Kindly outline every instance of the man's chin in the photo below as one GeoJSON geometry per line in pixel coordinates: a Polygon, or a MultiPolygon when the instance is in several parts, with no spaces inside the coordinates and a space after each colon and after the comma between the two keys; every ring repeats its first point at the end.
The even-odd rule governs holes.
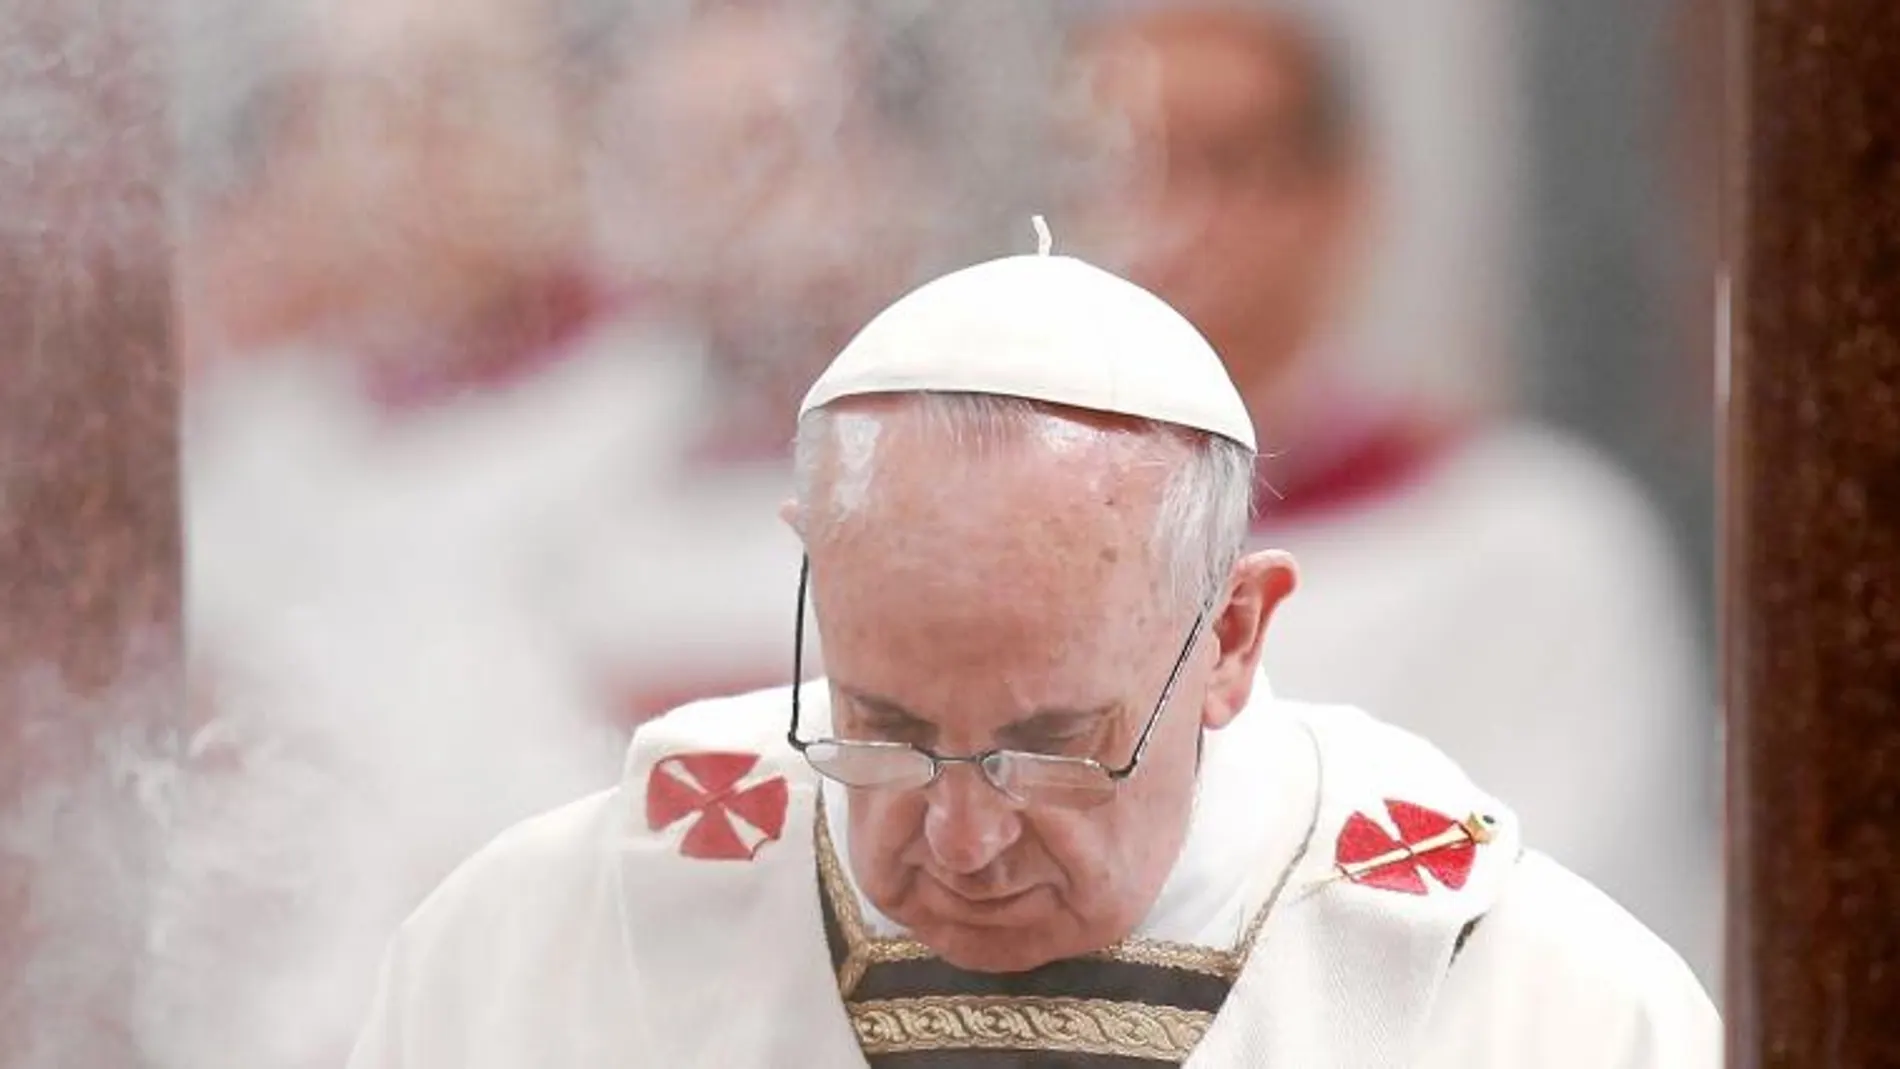
{"type": "Polygon", "coordinates": [[[1045,940],[1026,936],[1024,932],[1002,929],[940,929],[932,931],[915,931],[912,936],[936,953],[944,962],[962,970],[981,973],[1018,973],[1030,971],[1069,955],[1045,940]]]}

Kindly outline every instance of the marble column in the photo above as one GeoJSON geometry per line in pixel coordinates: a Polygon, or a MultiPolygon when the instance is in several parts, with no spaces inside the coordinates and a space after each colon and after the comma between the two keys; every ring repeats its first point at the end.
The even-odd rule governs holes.
{"type": "Polygon", "coordinates": [[[58,0],[17,0],[0,5],[0,295],[0,1065],[140,1065],[126,1034],[127,962],[142,938],[137,900],[139,783],[136,769],[117,762],[121,739],[175,715],[179,702],[180,538],[176,494],[175,407],[169,343],[171,301],[164,204],[164,5],[134,0],[74,4],[58,0]]]}
{"type": "Polygon", "coordinates": [[[1731,1067],[1900,1067],[1900,5],[1891,0],[1755,0],[1737,3],[1733,93],[1738,132],[1731,234],[1738,269],[1725,451],[1725,618],[1730,770],[1728,1005],[1731,1067]]]}

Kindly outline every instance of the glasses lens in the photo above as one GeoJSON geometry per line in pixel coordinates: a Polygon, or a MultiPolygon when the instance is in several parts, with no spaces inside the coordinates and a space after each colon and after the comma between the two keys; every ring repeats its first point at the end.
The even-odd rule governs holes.
{"type": "Polygon", "coordinates": [[[930,758],[912,747],[899,743],[842,741],[826,739],[813,742],[806,748],[805,755],[808,762],[818,773],[850,787],[868,789],[912,789],[927,785],[933,779],[934,767],[930,758]]]}
{"type": "Polygon", "coordinates": [[[1116,788],[1115,781],[1100,764],[1090,760],[1005,751],[989,755],[984,764],[985,773],[996,787],[1021,803],[1077,809],[1093,808],[1112,798],[1116,788]]]}

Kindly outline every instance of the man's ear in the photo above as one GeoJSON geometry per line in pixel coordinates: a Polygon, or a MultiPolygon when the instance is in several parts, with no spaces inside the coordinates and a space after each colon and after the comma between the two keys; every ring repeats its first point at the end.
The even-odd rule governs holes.
{"type": "Polygon", "coordinates": [[[1298,586],[1297,564],[1289,553],[1270,550],[1247,555],[1235,567],[1229,599],[1208,624],[1216,649],[1216,660],[1211,673],[1203,715],[1204,726],[1212,730],[1227,726],[1247,705],[1258,673],[1267,627],[1274,611],[1298,586]]]}
{"type": "Polygon", "coordinates": [[[799,520],[799,504],[796,498],[787,498],[780,505],[778,511],[779,519],[796,534],[802,536],[799,520]]]}

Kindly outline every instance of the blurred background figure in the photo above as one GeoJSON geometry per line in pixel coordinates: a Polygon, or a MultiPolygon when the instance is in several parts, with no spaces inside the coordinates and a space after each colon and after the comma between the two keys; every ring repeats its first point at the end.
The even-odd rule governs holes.
{"type": "MultiPolygon", "coordinates": [[[[875,311],[932,274],[1030,239],[1027,220],[1041,169],[1023,164],[1040,134],[1035,107],[1058,37],[1052,12],[1013,9],[1006,20],[1013,49],[1000,48],[994,9],[945,3],[867,6],[836,0],[726,0],[629,8],[595,108],[597,121],[588,170],[595,256],[603,275],[643,295],[643,310],[691,343],[694,393],[682,408],[666,505],[621,486],[606,490],[617,510],[575,555],[599,563],[562,594],[576,643],[620,723],[631,725],[688,701],[788,682],[792,597],[801,549],[777,512],[791,492],[790,452],[797,407],[813,378],[875,311]]],[[[808,650],[807,671],[822,671],[822,650],[808,650]]]]}
{"type": "Polygon", "coordinates": [[[598,104],[599,134],[591,171],[598,255],[605,271],[650,295],[656,310],[692,341],[698,358],[695,402],[682,414],[680,492],[664,518],[653,516],[650,500],[617,492],[618,519],[594,531],[604,569],[587,576],[573,601],[578,638],[623,722],[631,724],[694,699],[788,682],[791,594],[799,558],[798,544],[776,515],[790,491],[789,451],[798,403],[815,375],[867,317],[907,287],[924,264],[926,226],[942,222],[920,155],[878,76],[888,57],[876,48],[875,20],[837,5],[786,3],[709,4],[689,15],[640,18],[598,104]]]}
{"type": "Polygon", "coordinates": [[[572,551],[608,508],[607,489],[651,483],[681,433],[672,415],[688,404],[686,360],[592,262],[582,170],[588,88],[569,61],[551,5],[480,2],[447,7],[381,2],[304,7],[253,4],[208,36],[265,23],[269,45],[207,63],[186,102],[180,273],[184,348],[188,638],[200,715],[169,821],[149,926],[154,956],[139,973],[138,1030],[163,1065],[338,1065],[355,1030],[366,980],[390,928],[447,869],[506,823],[591,790],[618,767],[620,735],[586,674],[555,591],[596,565],[572,551]]]}
{"type": "Polygon", "coordinates": [[[615,269],[653,285],[676,312],[704,330],[712,391],[701,453],[713,459],[754,460],[782,455],[792,437],[796,405],[819,370],[868,316],[903,290],[919,273],[929,226],[943,223],[918,146],[881,75],[893,57],[879,54],[873,19],[836,4],[753,2],[707,4],[691,18],[647,21],[603,101],[601,142],[605,148],[594,179],[606,257],[615,269]]]}
{"type": "Polygon", "coordinates": [[[1277,617],[1265,659],[1276,689],[1299,699],[1351,702],[1432,739],[1520,813],[1539,846],[1598,882],[1710,974],[1719,922],[1717,837],[1706,759],[1714,750],[1705,657],[1665,528],[1630,481],[1583,442],[1486,405],[1430,399],[1379,374],[1408,355],[1355,353],[1345,327],[1368,262],[1377,260],[1388,177],[1375,166],[1350,48],[1310,20],[1260,7],[1168,4],[1092,23],[1078,33],[1060,117],[1071,153],[1058,229],[1073,252],[1115,266],[1179,306],[1224,355],[1256,418],[1262,449],[1260,543],[1292,550],[1302,564],[1302,590],[1277,617]]]}
{"type": "Polygon", "coordinates": [[[400,404],[511,376],[588,311],[591,294],[577,255],[585,221],[578,185],[577,117],[546,5],[479,2],[424,16],[412,3],[333,5],[322,18],[288,4],[265,5],[232,19],[234,26],[271,25],[262,54],[227,57],[200,77],[239,75],[222,92],[206,87],[186,131],[208,158],[195,160],[185,211],[187,359],[194,371],[213,361],[276,355],[289,345],[334,347],[374,396],[400,404]]]}

